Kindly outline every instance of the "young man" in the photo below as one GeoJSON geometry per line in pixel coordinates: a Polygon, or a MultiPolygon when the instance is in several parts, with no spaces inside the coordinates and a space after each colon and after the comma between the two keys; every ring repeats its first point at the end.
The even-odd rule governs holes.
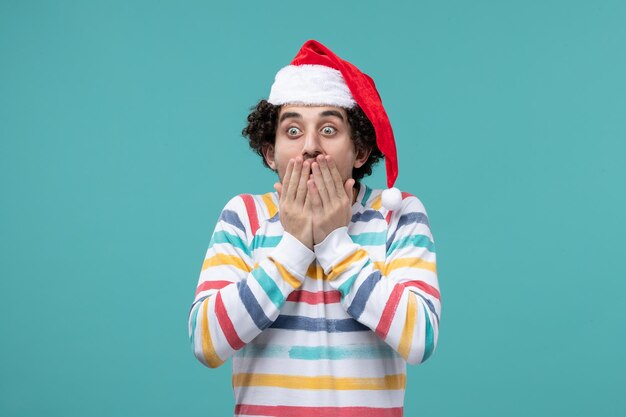
{"type": "Polygon", "coordinates": [[[226,204],[211,239],[189,315],[189,333],[195,357],[208,367],[216,367],[232,356],[235,416],[402,416],[407,363],[418,364],[428,359],[437,345],[441,308],[434,243],[424,206],[418,198],[393,188],[382,190],[371,189],[359,180],[370,173],[372,165],[384,155],[390,188],[397,177],[397,163],[392,130],[372,79],[313,39],[305,43],[292,63],[278,72],[267,101],[262,99],[250,115],[243,133],[249,138],[251,147],[263,157],[264,164],[279,174],[275,192],[259,195],[238,194],[226,204]]]}

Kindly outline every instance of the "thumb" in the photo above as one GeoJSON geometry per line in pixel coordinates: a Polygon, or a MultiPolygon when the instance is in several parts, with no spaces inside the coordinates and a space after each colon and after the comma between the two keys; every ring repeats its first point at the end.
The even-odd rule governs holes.
{"type": "Polygon", "coordinates": [[[273,187],[277,192],[280,198],[282,191],[282,185],[280,182],[276,182],[273,187]]]}
{"type": "Polygon", "coordinates": [[[354,179],[350,178],[345,182],[344,187],[346,194],[349,198],[349,201],[352,202],[353,198],[354,189],[353,188],[355,181],[354,179]]]}

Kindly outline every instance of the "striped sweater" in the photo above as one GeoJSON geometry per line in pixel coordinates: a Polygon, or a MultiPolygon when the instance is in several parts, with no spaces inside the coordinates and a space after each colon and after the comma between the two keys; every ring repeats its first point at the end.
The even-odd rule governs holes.
{"type": "Polygon", "coordinates": [[[404,192],[401,209],[386,211],[381,204],[381,190],[374,190],[360,182],[350,224],[332,232],[312,251],[283,229],[279,219],[277,192],[258,195],[241,194],[231,199],[222,211],[208,248],[189,315],[188,328],[193,353],[207,367],[218,367],[231,356],[236,416],[296,416],[303,417],[402,416],[406,381],[406,364],[420,364],[433,353],[438,339],[441,305],[436,268],[435,246],[424,206],[417,197],[404,192]]]}

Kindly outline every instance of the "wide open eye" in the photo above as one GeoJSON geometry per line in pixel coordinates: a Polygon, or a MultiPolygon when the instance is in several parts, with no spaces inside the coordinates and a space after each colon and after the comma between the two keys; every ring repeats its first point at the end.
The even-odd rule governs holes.
{"type": "Polygon", "coordinates": [[[287,129],[287,134],[291,136],[296,136],[300,133],[301,133],[300,129],[296,127],[291,127],[287,129]]]}
{"type": "Polygon", "coordinates": [[[327,135],[330,135],[336,132],[336,130],[334,127],[330,126],[326,126],[322,128],[322,132],[327,135]]]}

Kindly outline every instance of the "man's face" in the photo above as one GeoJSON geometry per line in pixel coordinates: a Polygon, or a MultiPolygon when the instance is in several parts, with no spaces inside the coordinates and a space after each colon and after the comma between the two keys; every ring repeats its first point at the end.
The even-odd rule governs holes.
{"type": "Polygon", "coordinates": [[[277,172],[282,184],[289,159],[301,156],[303,160],[312,159],[319,155],[331,155],[340,174],[343,182],[352,177],[352,169],[361,167],[367,160],[370,152],[357,156],[355,147],[351,137],[351,131],[346,112],[343,108],[330,106],[283,105],[279,110],[276,135],[274,146],[267,148],[264,152],[264,156],[269,166],[277,172]]]}

